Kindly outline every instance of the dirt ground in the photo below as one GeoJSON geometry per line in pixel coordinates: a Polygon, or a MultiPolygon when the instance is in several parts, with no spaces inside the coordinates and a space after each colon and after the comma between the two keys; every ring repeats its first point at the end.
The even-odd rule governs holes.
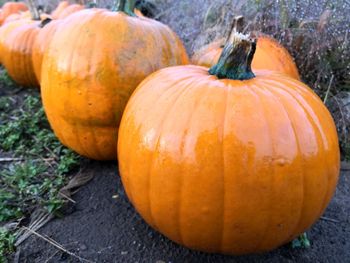
{"type": "MultiPolygon", "coordinates": [[[[135,211],[129,202],[125,194],[118,174],[117,163],[108,163],[87,161],[83,171],[94,174],[94,179],[74,196],[75,203],[63,218],[53,220],[39,231],[42,235],[47,236],[58,242],[71,252],[92,262],[150,262],[154,263],[175,262],[275,262],[350,262],[350,170],[342,172],[336,193],[324,216],[325,218],[318,221],[308,233],[311,243],[311,247],[307,249],[293,249],[288,245],[267,254],[238,257],[208,254],[191,251],[172,242],[149,227],[135,211]]],[[[23,245],[18,248],[19,254],[19,262],[35,263],[33,262],[85,262],[60,251],[47,242],[35,236],[31,236],[23,245]]]]}

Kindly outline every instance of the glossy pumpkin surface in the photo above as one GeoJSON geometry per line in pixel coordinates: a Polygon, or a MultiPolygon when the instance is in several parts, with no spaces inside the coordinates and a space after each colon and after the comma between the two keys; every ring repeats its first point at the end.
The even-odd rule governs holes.
{"type": "Polygon", "coordinates": [[[122,12],[115,12],[99,9],[88,9],[75,13],[63,20],[59,30],[55,33],[43,60],[41,80],[41,88],[44,107],[50,123],[55,133],[63,144],[83,155],[93,159],[103,160],[116,159],[117,155],[116,145],[119,123],[125,106],[131,94],[139,83],[151,73],[163,67],[188,63],[187,55],[180,40],[168,27],[152,19],[129,16],[122,12]]]}
{"type": "Polygon", "coordinates": [[[61,21],[59,20],[53,20],[48,24],[40,30],[40,31],[35,39],[32,50],[32,59],[35,75],[38,81],[40,82],[41,78],[41,71],[43,56],[49,45],[61,21]]]}
{"type": "Polygon", "coordinates": [[[21,13],[19,12],[28,10],[28,7],[22,2],[8,2],[4,4],[1,10],[2,10],[0,14],[0,26],[4,22],[6,18],[12,14],[21,13]]]}
{"type": "MultiPolygon", "coordinates": [[[[287,50],[273,38],[266,36],[261,36],[258,38],[256,52],[252,64],[252,70],[270,70],[280,72],[285,74],[291,77],[299,80],[300,79],[297,67],[293,59],[287,50]]],[[[217,63],[223,49],[224,39],[220,39],[204,47],[195,53],[192,58],[192,62],[197,65],[208,67],[212,67],[217,63]]]]}
{"type": "Polygon", "coordinates": [[[36,78],[32,61],[32,48],[36,37],[40,30],[40,21],[31,21],[29,20],[26,25],[22,25],[16,28],[10,33],[9,33],[4,42],[2,49],[2,62],[7,70],[8,73],[15,82],[26,87],[37,87],[39,84],[36,78]]]}
{"type": "Polygon", "coordinates": [[[335,190],[339,172],[339,150],[336,130],[332,117],[317,95],[301,82],[278,73],[255,70],[256,77],[249,80],[220,79],[208,74],[208,68],[197,66],[181,66],[161,70],[151,75],[140,84],[127,104],[120,126],[118,149],[120,174],[128,197],[145,220],[153,227],[177,243],[202,251],[232,254],[244,254],[271,250],[292,240],[311,226],[323,213],[335,190]]]}

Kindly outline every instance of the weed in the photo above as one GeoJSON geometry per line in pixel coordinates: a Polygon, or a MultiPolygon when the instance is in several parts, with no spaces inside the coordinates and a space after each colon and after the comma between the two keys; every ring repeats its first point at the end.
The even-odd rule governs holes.
{"type": "MultiPolygon", "coordinates": [[[[41,207],[45,208],[49,213],[56,213],[62,206],[66,200],[59,193],[60,189],[66,184],[68,179],[67,175],[79,164],[79,157],[70,150],[64,147],[57,139],[51,130],[42,106],[40,98],[38,93],[34,94],[25,94],[25,99],[21,100],[23,96],[5,97],[0,97],[0,150],[4,152],[11,152],[17,157],[24,160],[22,161],[13,162],[6,165],[2,165],[0,172],[0,223],[16,221],[20,218],[29,218],[31,214],[36,208],[41,207]]],[[[13,241],[16,230],[6,231],[2,229],[0,233],[0,255],[5,255],[14,251],[13,241]]],[[[0,257],[0,263],[6,259],[0,257]]],[[[0,76],[0,84],[2,80],[0,76]]]]}
{"type": "Polygon", "coordinates": [[[1,88],[5,88],[9,90],[14,88],[18,86],[15,83],[8,74],[6,70],[4,68],[0,68],[0,86],[1,88]]]}
{"type": "Polygon", "coordinates": [[[14,252],[15,248],[14,246],[15,238],[15,237],[10,231],[3,227],[0,227],[0,263],[7,262],[7,260],[6,256],[14,252]]]}
{"type": "Polygon", "coordinates": [[[292,249],[293,248],[309,248],[311,245],[306,233],[304,233],[301,235],[296,239],[291,242],[292,249]]]}

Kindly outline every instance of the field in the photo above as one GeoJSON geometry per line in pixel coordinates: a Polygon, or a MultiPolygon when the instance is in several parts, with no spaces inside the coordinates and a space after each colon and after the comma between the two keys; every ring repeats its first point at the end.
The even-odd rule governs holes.
{"type": "MultiPolygon", "coordinates": [[[[244,32],[261,31],[275,37],[288,49],[295,59],[302,79],[316,92],[329,108],[337,124],[342,156],[342,166],[340,178],[334,198],[323,216],[306,234],[276,250],[265,254],[237,257],[202,253],[189,250],[172,242],[148,226],[130,204],[120,180],[117,162],[98,162],[80,156],[62,145],[51,130],[43,109],[39,90],[23,88],[12,81],[2,66],[0,73],[0,262],[182,262],[348,262],[350,258],[350,171],[350,72],[349,18],[350,4],[346,1],[248,1],[201,0],[197,1],[144,0],[138,2],[138,7],[146,14],[168,25],[179,35],[190,55],[204,45],[225,36],[235,16],[244,15],[244,32]]],[[[99,1],[100,6],[109,6],[111,1],[99,1]]],[[[47,8],[53,8],[57,2],[51,1],[47,8]]]]}

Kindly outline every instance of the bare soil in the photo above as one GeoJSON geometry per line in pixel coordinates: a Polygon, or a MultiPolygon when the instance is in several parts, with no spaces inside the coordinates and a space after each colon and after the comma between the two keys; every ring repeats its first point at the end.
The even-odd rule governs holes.
{"type": "MultiPolygon", "coordinates": [[[[152,229],[142,220],[127,199],[118,174],[117,163],[111,163],[87,161],[84,168],[85,172],[94,174],[94,179],[80,190],[74,197],[76,203],[71,205],[64,217],[55,219],[40,230],[40,234],[51,238],[61,244],[68,250],[78,256],[93,262],[182,262],[299,262],[350,262],[350,171],[342,171],[336,194],[324,215],[324,219],[319,220],[307,233],[311,242],[311,247],[307,249],[292,249],[289,244],[267,254],[236,257],[201,253],[189,250],[174,243],[152,229]]],[[[18,248],[19,254],[19,262],[84,262],[84,261],[58,250],[54,246],[33,234],[25,243],[18,248]]]]}

